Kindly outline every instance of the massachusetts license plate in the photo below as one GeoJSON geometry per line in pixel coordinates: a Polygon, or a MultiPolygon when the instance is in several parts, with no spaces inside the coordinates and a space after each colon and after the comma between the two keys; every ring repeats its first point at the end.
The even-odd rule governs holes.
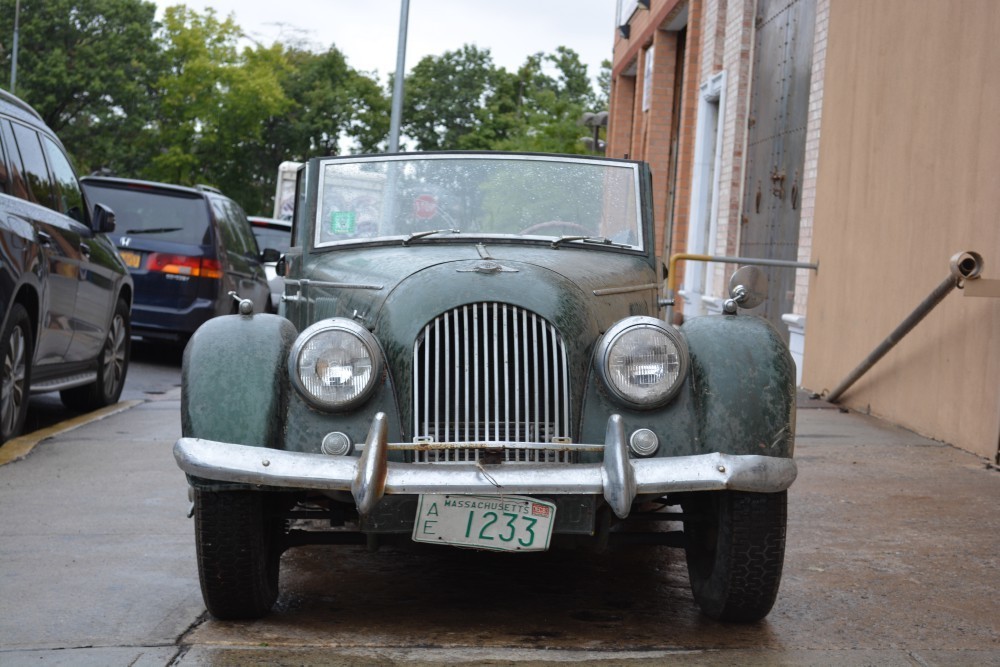
{"type": "Polygon", "coordinates": [[[141,255],[135,252],[123,250],[119,250],[119,255],[121,256],[127,267],[135,269],[139,268],[141,264],[141,255]]]}
{"type": "Polygon", "coordinates": [[[441,495],[420,495],[412,537],[414,541],[454,545],[500,551],[543,551],[549,548],[556,508],[553,503],[522,496],[486,496],[439,494],[441,495]]]}

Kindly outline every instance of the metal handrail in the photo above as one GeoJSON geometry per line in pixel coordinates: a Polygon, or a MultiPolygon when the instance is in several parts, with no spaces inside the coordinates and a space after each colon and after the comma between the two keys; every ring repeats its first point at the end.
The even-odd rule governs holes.
{"type": "Polygon", "coordinates": [[[809,263],[786,260],[759,258],[736,257],[686,253],[675,253],[670,256],[668,264],[667,287],[666,298],[661,301],[660,305],[666,306],[666,321],[671,322],[673,317],[673,310],[675,299],[677,274],[676,269],[677,262],[683,260],[730,263],[748,265],[767,266],[785,268],[806,269],[818,271],[819,263],[809,263]]]}

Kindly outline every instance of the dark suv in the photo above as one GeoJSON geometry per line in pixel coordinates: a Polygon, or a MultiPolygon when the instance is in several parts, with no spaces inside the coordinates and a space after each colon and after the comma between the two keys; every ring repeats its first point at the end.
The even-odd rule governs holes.
{"type": "MultiPolygon", "coordinates": [[[[136,293],[132,322],[136,339],[158,340],[183,344],[200,325],[216,315],[235,313],[237,302],[228,293],[235,292],[242,298],[251,300],[259,311],[270,310],[270,293],[262,262],[265,258],[259,249],[247,218],[240,206],[214,188],[203,186],[189,187],[119,178],[89,176],[82,179],[84,189],[92,199],[108,203],[116,212],[120,229],[113,239],[135,282],[136,293]]],[[[277,261],[277,253],[272,250],[267,259],[277,261]]]]}
{"type": "Polygon", "coordinates": [[[20,433],[24,423],[29,393],[59,391],[66,406],[86,411],[114,403],[120,396],[128,367],[132,282],[124,264],[105,234],[115,230],[114,213],[100,204],[92,207],[79,185],[77,176],[59,140],[33,109],[18,98],[0,90],[0,299],[3,309],[0,345],[3,366],[0,396],[0,444],[20,433]]]}

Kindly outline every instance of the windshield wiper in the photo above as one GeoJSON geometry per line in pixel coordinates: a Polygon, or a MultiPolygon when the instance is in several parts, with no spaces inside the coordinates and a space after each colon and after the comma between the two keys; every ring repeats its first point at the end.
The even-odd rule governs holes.
{"type": "Polygon", "coordinates": [[[605,237],[570,235],[572,236],[563,236],[551,242],[550,247],[554,248],[558,248],[560,244],[572,241],[581,241],[588,243],[614,246],[619,247],[632,247],[628,244],[624,244],[615,242],[605,237]]]}
{"type": "Polygon", "coordinates": [[[412,233],[402,241],[402,246],[408,246],[412,241],[433,235],[444,233],[460,234],[461,230],[457,229],[438,229],[436,230],[428,230],[412,233]]]}
{"type": "Polygon", "coordinates": [[[180,227],[165,227],[163,228],[139,229],[130,229],[125,232],[126,235],[155,234],[172,232],[184,230],[180,227]]]}

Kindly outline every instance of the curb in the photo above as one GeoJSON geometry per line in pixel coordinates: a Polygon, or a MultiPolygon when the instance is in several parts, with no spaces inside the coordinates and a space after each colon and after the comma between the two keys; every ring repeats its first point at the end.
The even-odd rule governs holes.
{"type": "Polygon", "coordinates": [[[35,446],[44,440],[130,409],[145,402],[140,400],[132,400],[117,403],[87,414],[81,415],[46,428],[10,440],[0,447],[0,466],[21,460],[28,456],[35,446]]]}

